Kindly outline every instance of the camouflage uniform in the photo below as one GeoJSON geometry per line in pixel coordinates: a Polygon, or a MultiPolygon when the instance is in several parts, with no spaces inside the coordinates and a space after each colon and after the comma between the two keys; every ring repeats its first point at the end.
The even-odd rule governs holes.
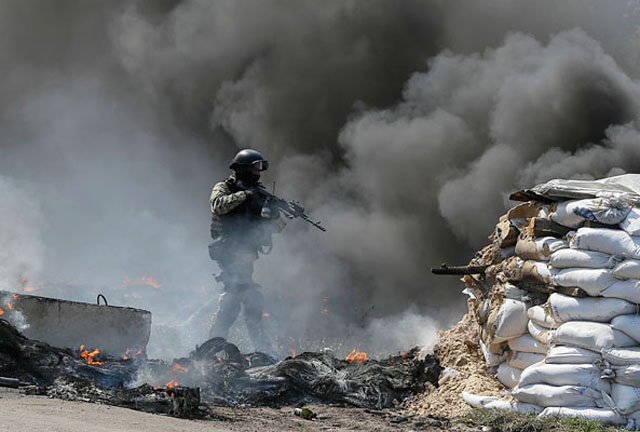
{"type": "Polygon", "coordinates": [[[221,275],[216,279],[223,282],[224,288],[219,297],[219,303],[209,335],[227,338],[229,329],[236,319],[242,306],[247,329],[255,350],[265,352],[273,351],[261,325],[264,299],[260,291],[260,286],[252,280],[254,262],[258,257],[258,251],[271,244],[271,234],[282,229],[283,222],[277,211],[271,212],[275,219],[264,219],[260,214],[263,203],[257,196],[247,201],[247,194],[235,187],[235,177],[231,176],[226,180],[215,185],[210,196],[210,205],[212,214],[211,235],[213,242],[210,248],[211,259],[216,260],[221,270],[221,275]]]}

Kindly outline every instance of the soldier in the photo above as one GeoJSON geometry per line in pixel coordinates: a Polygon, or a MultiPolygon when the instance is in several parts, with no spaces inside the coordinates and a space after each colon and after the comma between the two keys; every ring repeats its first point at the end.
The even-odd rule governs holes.
{"type": "Polygon", "coordinates": [[[209,247],[210,257],[218,263],[221,273],[216,279],[224,284],[223,292],[220,294],[218,307],[208,337],[222,337],[226,339],[230,328],[236,319],[242,306],[246,325],[255,350],[273,354],[272,348],[262,326],[263,300],[259,285],[252,280],[254,261],[259,257],[258,253],[268,253],[271,249],[271,235],[284,229],[284,222],[276,209],[271,209],[262,196],[247,189],[259,185],[260,174],[268,168],[268,163],[260,152],[250,149],[244,149],[237,153],[229,166],[234,172],[225,181],[217,183],[213,188],[210,198],[210,206],[212,214],[211,231],[212,242],[209,247]]]}

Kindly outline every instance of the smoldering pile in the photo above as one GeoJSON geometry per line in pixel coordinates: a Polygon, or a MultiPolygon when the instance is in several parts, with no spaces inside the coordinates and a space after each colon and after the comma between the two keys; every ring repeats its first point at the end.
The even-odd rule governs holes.
{"type": "Polygon", "coordinates": [[[20,333],[6,320],[0,320],[0,376],[11,377],[26,387],[27,392],[65,399],[102,403],[182,417],[205,416],[207,404],[220,405],[279,406],[312,402],[342,403],[358,407],[377,409],[391,407],[401,402],[410,395],[424,391],[428,383],[435,384],[440,373],[439,362],[432,356],[421,357],[417,348],[402,354],[382,360],[349,361],[337,359],[329,353],[304,353],[275,362],[263,353],[241,354],[237,347],[221,338],[211,338],[196,349],[187,357],[168,362],[147,359],[144,353],[136,357],[116,358],[103,355],[96,350],[80,352],[52,347],[45,343],[28,339],[20,333]]]}
{"type": "Polygon", "coordinates": [[[469,298],[469,312],[478,326],[480,347],[488,369],[509,389],[514,401],[504,401],[497,398],[464,394],[465,401],[472,406],[535,412],[542,416],[577,416],[635,428],[640,426],[640,317],[640,207],[640,175],[624,175],[596,181],[556,180],[511,195],[512,200],[524,201],[501,217],[491,238],[492,243],[480,250],[470,264],[471,268],[463,278],[469,298]]]}

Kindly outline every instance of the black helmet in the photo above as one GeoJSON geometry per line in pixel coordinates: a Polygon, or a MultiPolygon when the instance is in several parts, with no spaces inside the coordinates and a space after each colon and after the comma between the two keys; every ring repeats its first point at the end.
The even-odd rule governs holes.
{"type": "Polygon", "coordinates": [[[269,165],[267,161],[260,152],[252,149],[243,149],[236,154],[229,167],[235,171],[248,171],[252,170],[263,171],[267,170],[269,165]]]}

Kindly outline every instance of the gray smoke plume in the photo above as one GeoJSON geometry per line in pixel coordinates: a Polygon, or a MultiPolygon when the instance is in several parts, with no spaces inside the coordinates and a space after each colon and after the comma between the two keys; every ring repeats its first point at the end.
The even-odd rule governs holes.
{"type": "MultiPolygon", "coordinates": [[[[40,293],[91,301],[100,289],[112,296],[111,303],[149,308],[167,332],[176,330],[184,346],[154,352],[169,355],[207,337],[204,319],[212,314],[220,286],[210,275],[218,269],[207,257],[210,187],[228,175],[226,165],[238,148],[251,147],[262,150],[273,164],[264,181],[269,188],[275,179],[277,195],[302,200],[312,216],[322,220],[329,230],[323,234],[296,220],[275,240],[274,252],[258,260],[255,277],[264,287],[268,327],[284,351],[330,345],[345,352],[357,346],[379,353],[402,349],[408,342],[432,343],[435,328],[455,321],[466,305],[456,280],[433,278],[428,269],[442,262],[465,263],[486,239],[512,191],[553,178],[591,178],[638,170],[639,89],[635,74],[640,56],[638,2],[564,1],[349,1],[217,0],[85,2],[80,0],[29,2],[14,0],[0,3],[0,57],[6,73],[0,87],[0,169],[25,212],[11,205],[8,211],[27,228],[17,232],[26,245],[17,256],[8,249],[11,218],[5,218],[0,233],[1,254],[25,258],[2,273],[44,283],[40,293]],[[140,282],[143,276],[155,278],[158,288],[140,282]]],[[[153,346],[164,346],[158,332],[153,346]]],[[[240,322],[233,337],[244,333],[240,322]]]]}

